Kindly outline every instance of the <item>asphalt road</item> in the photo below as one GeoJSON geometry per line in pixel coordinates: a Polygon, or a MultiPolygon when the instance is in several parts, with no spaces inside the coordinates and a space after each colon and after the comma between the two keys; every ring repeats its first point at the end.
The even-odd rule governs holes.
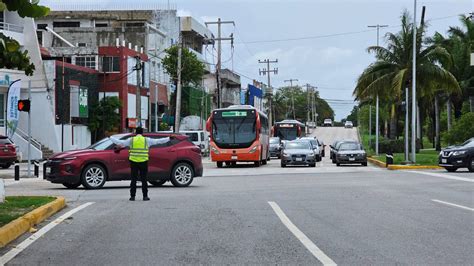
{"type": "MultiPolygon", "coordinates": [[[[175,188],[168,185],[150,190],[151,201],[128,202],[128,182],[108,183],[104,189],[92,191],[82,189],[68,190],[38,179],[26,179],[19,182],[7,181],[7,194],[41,194],[66,196],[69,206],[63,213],[87,202],[96,202],[58,225],[11,260],[8,265],[169,265],[182,264],[242,264],[319,265],[324,255],[335,263],[355,265],[382,264],[471,265],[474,261],[474,175],[468,172],[450,173],[439,171],[409,172],[383,170],[375,167],[335,167],[326,159],[315,168],[296,167],[281,169],[277,160],[272,160],[269,165],[258,168],[248,166],[218,169],[212,163],[205,163],[206,177],[196,179],[190,188],[175,188]],[[268,202],[275,202],[287,219],[281,218],[268,202]]],[[[350,138],[355,131],[338,128],[324,128],[315,132],[328,145],[335,137],[350,138]]],[[[4,254],[29,236],[25,236],[0,252],[4,254]]]]}

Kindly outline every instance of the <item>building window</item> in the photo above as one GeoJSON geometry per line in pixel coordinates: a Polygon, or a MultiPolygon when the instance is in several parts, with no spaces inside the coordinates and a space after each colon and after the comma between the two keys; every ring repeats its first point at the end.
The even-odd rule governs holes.
{"type": "Polygon", "coordinates": [[[92,69],[96,69],[96,57],[94,56],[79,56],[75,58],[75,64],[79,66],[87,67],[92,69]]]}
{"type": "Polygon", "coordinates": [[[95,25],[96,28],[109,27],[108,23],[106,22],[96,22],[95,25]]]}
{"type": "Polygon", "coordinates": [[[60,21],[56,22],[53,22],[53,26],[54,28],[69,27],[80,27],[80,22],[78,21],[60,21]]]}
{"type": "Polygon", "coordinates": [[[118,57],[102,57],[101,60],[102,60],[101,64],[102,68],[102,72],[120,72],[120,58],[118,57]]]}
{"type": "MultiPolygon", "coordinates": [[[[5,125],[5,115],[6,111],[5,106],[5,94],[1,93],[3,94],[0,94],[0,111],[0,127],[4,127],[5,125]]],[[[1,11],[0,13],[1,15],[1,11]]]]}
{"type": "Polygon", "coordinates": [[[43,31],[39,30],[35,32],[37,32],[37,34],[38,42],[40,46],[44,46],[43,41],[43,31]]]}

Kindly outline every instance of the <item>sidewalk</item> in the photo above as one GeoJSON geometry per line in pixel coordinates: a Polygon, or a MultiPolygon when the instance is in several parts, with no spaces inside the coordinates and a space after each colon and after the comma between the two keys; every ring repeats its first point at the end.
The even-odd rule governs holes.
{"type": "MultiPolygon", "coordinates": [[[[31,164],[30,169],[30,177],[28,177],[28,163],[19,163],[20,169],[20,179],[25,178],[38,178],[38,177],[34,176],[34,164],[31,164]]],[[[13,164],[10,168],[6,169],[0,169],[0,178],[7,179],[14,179],[14,168],[13,164]]],[[[39,178],[41,179],[43,178],[43,163],[40,163],[39,168],[39,178]]]]}

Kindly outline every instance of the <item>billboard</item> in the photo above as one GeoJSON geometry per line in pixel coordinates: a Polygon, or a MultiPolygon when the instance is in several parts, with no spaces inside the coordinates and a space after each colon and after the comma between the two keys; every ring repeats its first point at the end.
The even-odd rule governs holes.
{"type": "Polygon", "coordinates": [[[260,110],[263,110],[263,102],[262,104],[263,93],[261,89],[255,86],[249,84],[248,87],[248,104],[249,104],[260,110]]]}

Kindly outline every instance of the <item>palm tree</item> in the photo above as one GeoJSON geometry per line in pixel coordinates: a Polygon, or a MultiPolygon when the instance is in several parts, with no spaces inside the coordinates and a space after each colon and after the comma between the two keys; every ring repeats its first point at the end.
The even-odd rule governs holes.
{"type": "MultiPolygon", "coordinates": [[[[408,11],[404,11],[401,17],[402,28],[397,34],[389,33],[386,35],[387,43],[387,47],[375,46],[369,47],[367,51],[376,55],[376,62],[368,66],[360,76],[353,94],[359,101],[369,101],[377,95],[386,102],[391,103],[390,112],[390,139],[396,138],[397,132],[397,106],[403,98],[403,91],[411,86],[412,78],[412,47],[413,25],[408,11]]],[[[459,86],[455,77],[447,70],[440,65],[440,63],[447,64],[451,60],[450,55],[445,49],[437,45],[422,46],[422,41],[426,26],[422,24],[418,30],[417,55],[417,100],[432,95],[435,90],[439,88],[444,88],[450,90],[459,90],[459,86]]]]}

